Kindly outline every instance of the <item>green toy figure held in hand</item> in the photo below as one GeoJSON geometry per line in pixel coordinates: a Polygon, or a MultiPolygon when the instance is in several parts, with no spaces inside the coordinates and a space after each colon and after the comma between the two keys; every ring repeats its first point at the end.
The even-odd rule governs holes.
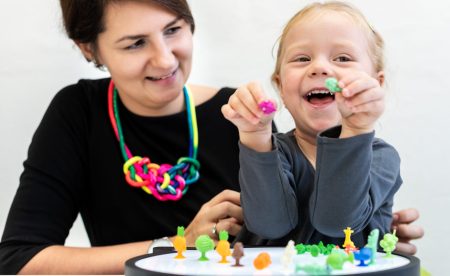
{"type": "Polygon", "coordinates": [[[327,78],[325,81],[325,86],[333,93],[342,92],[342,89],[339,87],[338,82],[336,78],[330,77],[332,78],[327,78]]]}

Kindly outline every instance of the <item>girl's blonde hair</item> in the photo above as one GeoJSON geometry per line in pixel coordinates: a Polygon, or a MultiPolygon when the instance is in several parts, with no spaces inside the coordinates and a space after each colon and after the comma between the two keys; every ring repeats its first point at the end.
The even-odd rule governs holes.
{"type": "Polygon", "coordinates": [[[377,31],[374,30],[365,17],[358,9],[347,3],[336,1],[331,1],[323,3],[313,3],[308,5],[298,12],[289,20],[282,33],[279,39],[279,44],[277,54],[275,69],[271,77],[272,82],[278,87],[278,77],[281,66],[281,58],[284,53],[284,43],[288,33],[297,22],[305,18],[314,14],[319,14],[320,12],[333,11],[343,13],[350,16],[366,33],[370,50],[371,58],[374,68],[378,72],[383,71],[385,66],[384,57],[384,41],[377,31]]]}

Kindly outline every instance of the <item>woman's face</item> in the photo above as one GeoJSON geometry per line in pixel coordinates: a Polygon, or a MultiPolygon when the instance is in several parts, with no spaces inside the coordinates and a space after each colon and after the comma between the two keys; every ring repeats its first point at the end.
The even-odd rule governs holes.
{"type": "Polygon", "coordinates": [[[118,89],[121,99],[127,108],[139,115],[166,115],[181,111],[184,104],[182,89],[187,80],[191,70],[192,61],[193,41],[190,26],[187,22],[157,5],[131,1],[111,3],[105,10],[105,31],[98,36],[98,61],[107,67],[118,89]]]}
{"type": "Polygon", "coordinates": [[[286,36],[284,46],[284,53],[282,57],[280,71],[278,78],[280,91],[285,105],[294,118],[297,128],[305,135],[315,141],[316,134],[340,123],[341,117],[334,98],[325,87],[325,79],[329,77],[339,78],[348,74],[355,70],[366,71],[369,75],[377,77],[373,64],[369,55],[368,40],[362,28],[356,25],[354,21],[347,16],[336,12],[329,11],[327,13],[301,20],[291,27],[286,36]]]}

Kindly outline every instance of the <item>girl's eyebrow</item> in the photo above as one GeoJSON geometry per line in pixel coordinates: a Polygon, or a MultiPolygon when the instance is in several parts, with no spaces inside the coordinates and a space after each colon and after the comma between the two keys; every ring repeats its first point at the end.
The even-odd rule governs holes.
{"type": "MultiPolygon", "coordinates": [[[[115,41],[117,42],[114,43],[118,43],[121,42],[125,40],[136,40],[141,39],[146,37],[147,35],[142,34],[139,34],[135,35],[127,35],[122,37],[115,41]]],[[[165,29],[169,28],[174,25],[180,20],[182,19],[181,16],[179,16],[164,26],[163,29],[165,29]]]]}

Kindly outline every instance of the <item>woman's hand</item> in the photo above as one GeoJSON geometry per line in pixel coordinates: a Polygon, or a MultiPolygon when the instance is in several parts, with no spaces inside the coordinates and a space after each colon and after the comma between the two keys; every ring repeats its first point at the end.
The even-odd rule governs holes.
{"type": "Polygon", "coordinates": [[[243,221],[243,216],[242,209],[240,205],[240,193],[232,190],[224,190],[209,201],[203,205],[193,220],[188,226],[185,231],[185,237],[187,242],[187,246],[194,246],[196,238],[200,235],[205,234],[209,235],[214,241],[218,241],[218,235],[221,230],[226,230],[230,235],[235,236],[238,234],[242,227],[243,221]],[[213,229],[215,227],[217,233],[213,234],[213,229]]]}
{"type": "Polygon", "coordinates": [[[412,208],[401,210],[393,213],[393,220],[391,228],[393,229],[397,229],[396,234],[399,240],[396,246],[396,251],[402,253],[414,255],[417,251],[416,245],[410,243],[411,240],[419,239],[423,237],[424,231],[422,227],[415,225],[410,224],[414,222],[419,218],[419,214],[418,210],[412,208]]]}

